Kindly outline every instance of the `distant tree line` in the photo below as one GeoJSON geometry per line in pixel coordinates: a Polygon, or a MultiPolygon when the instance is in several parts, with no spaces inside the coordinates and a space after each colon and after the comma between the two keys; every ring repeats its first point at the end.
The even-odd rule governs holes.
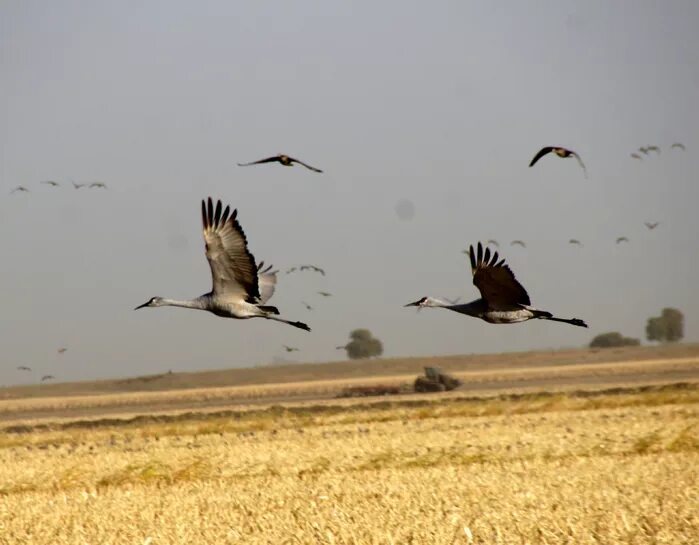
{"type": "MultiPolygon", "coordinates": [[[[673,308],[664,308],[659,316],[649,318],[646,325],[646,337],[648,341],[655,341],[665,343],[679,342],[683,337],[684,329],[684,318],[682,312],[673,308]]],[[[593,348],[606,348],[611,347],[634,346],[640,345],[640,340],[636,338],[626,337],[618,332],[608,332],[597,335],[593,338],[589,346],[593,348]]]]}

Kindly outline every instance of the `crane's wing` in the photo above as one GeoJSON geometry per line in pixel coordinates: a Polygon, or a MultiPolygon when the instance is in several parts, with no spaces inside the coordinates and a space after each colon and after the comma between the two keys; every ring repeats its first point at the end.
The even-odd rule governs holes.
{"type": "Polygon", "coordinates": [[[519,245],[526,248],[526,244],[523,241],[519,240],[515,240],[511,242],[511,245],[519,245]]]}
{"type": "Polygon", "coordinates": [[[271,269],[273,268],[270,264],[267,268],[263,268],[265,262],[261,262],[258,267],[258,285],[260,292],[260,303],[263,304],[267,302],[272,296],[275,290],[277,279],[277,271],[271,269]]]}
{"type": "Polygon", "coordinates": [[[472,245],[470,249],[470,258],[474,284],[479,290],[483,299],[492,307],[496,307],[500,305],[512,305],[516,304],[531,305],[530,299],[525,289],[517,280],[504,259],[498,261],[498,252],[494,251],[491,257],[490,249],[486,248],[484,253],[482,245],[479,241],[477,248],[477,254],[472,245]]]}
{"type": "Polygon", "coordinates": [[[583,170],[586,178],[587,178],[587,171],[585,166],[582,160],[578,154],[576,152],[572,151],[571,152],[571,153],[576,159],[583,170]]]}
{"type": "Polygon", "coordinates": [[[281,157],[277,156],[273,156],[271,157],[270,157],[251,162],[245,163],[237,163],[239,167],[240,166],[248,166],[267,163],[274,162],[279,162],[281,157]]]}
{"type": "Polygon", "coordinates": [[[541,149],[534,157],[531,161],[529,165],[529,167],[531,167],[535,165],[542,157],[553,151],[554,147],[550,146],[541,149]]]}
{"type": "Polygon", "coordinates": [[[323,171],[315,167],[309,165],[297,159],[289,157],[289,161],[297,163],[307,168],[308,169],[318,173],[322,173],[323,171]]]}
{"type": "Polygon", "coordinates": [[[202,201],[203,234],[205,239],[206,255],[211,268],[213,285],[212,293],[217,295],[248,302],[257,305],[261,299],[258,281],[258,270],[253,256],[247,248],[247,240],[241,226],[237,220],[237,210],[233,211],[229,217],[230,207],[222,211],[222,203],[218,199],[215,209],[211,197],[208,202],[202,201]]]}

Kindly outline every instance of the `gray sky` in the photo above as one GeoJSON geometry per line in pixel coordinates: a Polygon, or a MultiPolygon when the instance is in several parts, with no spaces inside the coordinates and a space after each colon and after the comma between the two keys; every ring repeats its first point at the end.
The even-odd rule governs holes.
{"type": "Polygon", "coordinates": [[[698,159],[699,5],[696,1],[606,1],[506,2],[102,2],[17,0],[0,3],[0,385],[31,381],[48,372],[66,380],[262,364],[283,356],[282,343],[300,347],[299,361],[329,361],[344,356],[334,349],[354,327],[367,327],[383,340],[387,356],[505,351],[583,345],[596,333],[614,330],[642,338],[647,318],[672,305],[686,314],[686,340],[699,340],[699,290],[696,286],[699,222],[698,159]],[[210,194],[236,207],[254,255],[283,269],[306,261],[324,267],[329,275],[282,275],[273,300],[286,318],[309,322],[312,334],[263,320],[235,321],[175,308],[131,310],[152,296],[194,297],[211,289],[200,231],[199,201],[210,194]],[[502,252],[538,307],[589,322],[590,330],[542,321],[499,327],[446,311],[401,308],[424,295],[477,298],[462,248],[487,238],[527,240],[527,249],[505,245],[502,252]],[[323,174],[275,165],[241,168],[234,165],[280,152],[291,154],[327,171],[323,174]],[[544,144],[575,148],[589,167],[588,181],[574,161],[547,157],[529,170],[530,157],[544,144]],[[662,146],[662,154],[637,163],[628,154],[647,143],[662,146]],[[68,181],[106,181],[109,191],[71,189],[68,181]],[[415,203],[413,220],[398,218],[395,205],[404,198],[415,203]],[[18,184],[30,186],[31,194],[7,194],[18,184]],[[668,149],[674,141],[685,142],[687,153],[668,149]],[[14,370],[18,364],[36,368],[32,376],[14,370]],[[58,189],[38,184],[48,178],[64,184],[58,189]],[[656,231],[646,231],[643,221],[661,221],[656,231]],[[331,299],[313,295],[319,289],[335,293],[331,299]],[[579,238],[586,247],[568,246],[568,238],[579,238]],[[618,246],[613,241],[623,234],[632,242],[618,246]],[[316,307],[308,313],[301,299],[316,307]]]}

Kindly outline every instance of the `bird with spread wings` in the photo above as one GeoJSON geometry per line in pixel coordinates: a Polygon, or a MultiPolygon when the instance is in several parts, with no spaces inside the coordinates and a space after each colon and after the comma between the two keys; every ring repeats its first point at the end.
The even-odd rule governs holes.
{"type": "Polygon", "coordinates": [[[276,162],[286,166],[293,166],[294,163],[299,164],[312,171],[318,173],[322,173],[323,171],[299,160],[284,154],[277,154],[277,155],[246,163],[237,163],[240,167],[246,166],[250,166],[268,163],[276,162]]]}
{"type": "Polygon", "coordinates": [[[279,309],[265,304],[275,291],[276,273],[271,266],[264,268],[264,261],[257,264],[254,257],[248,248],[247,238],[237,218],[237,210],[231,211],[228,205],[224,210],[220,199],[215,206],[210,196],[208,202],[203,200],[201,208],[206,255],[211,270],[213,286],[211,292],[190,300],[178,300],[155,297],[135,308],[167,306],[176,306],[209,311],[217,316],[240,319],[261,318],[282,322],[310,332],[309,326],[302,322],[290,321],[279,317],[279,309]]]}
{"type": "Polygon", "coordinates": [[[550,153],[553,153],[561,158],[566,158],[575,157],[577,161],[583,170],[586,178],[587,176],[587,171],[585,166],[579,155],[574,151],[566,148],[554,146],[548,146],[542,148],[534,157],[530,162],[529,167],[533,167],[541,158],[550,153]]]}
{"type": "Polygon", "coordinates": [[[460,313],[479,318],[491,324],[508,324],[521,322],[533,319],[541,319],[562,322],[581,327],[587,327],[586,323],[578,318],[566,319],[555,317],[549,312],[532,307],[529,296],[525,289],[516,279],[514,274],[504,259],[500,259],[497,251],[491,252],[489,247],[484,248],[479,241],[476,251],[472,245],[470,249],[470,259],[474,284],[481,294],[481,298],[465,304],[453,304],[446,300],[432,297],[424,297],[406,306],[445,308],[460,313]]]}

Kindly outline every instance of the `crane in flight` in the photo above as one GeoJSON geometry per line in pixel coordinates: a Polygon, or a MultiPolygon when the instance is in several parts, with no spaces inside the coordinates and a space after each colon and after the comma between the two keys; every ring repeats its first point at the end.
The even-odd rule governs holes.
{"type": "Polygon", "coordinates": [[[236,163],[242,167],[268,163],[277,162],[284,166],[293,166],[294,163],[299,164],[312,171],[317,173],[321,173],[324,171],[284,154],[277,154],[277,155],[246,163],[236,163]]]}
{"type": "Polygon", "coordinates": [[[220,200],[214,205],[210,196],[207,201],[202,200],[202,216],[206,255],[211,269],[213,286],[210,292],[190,300],[178,300],[154,297],[136,308],[168,306],[175,306],[208,311],[218,316],[239,319],[262,318],[281,322],[310,332],[309,326],[302,322],[285,320],[279,316],[277,307],[264,305],[274,293],[276,282],[276,273],[271,266],[264,268],[264,262],[256,264],[255,259],[249,250],[247,240],[243,230],[237,219],[237,210],[230,211],[230,207],[223,208],[220,200]]]}
{"type": "Polygon", "coordinates": [[[31,368],[27,366],[18,366],[17,368],[18,370],[27,371],[31,372],[31,368]]]}
{"type": "Polygon", "coordinates": [[[13,194],[17,192],[30,192],[29,189],[24,186],[20,186],[22,185],[16,187],[10,191],[10,194],[13,194]]]}
{"type": "Polygon", "coordinates": [[[671,145],[671,149],[681,149],[682,151],[686,151],[686,149],[685,145],[679,142],[676,142],[671,145]]]}
{"type": "Polygon", "coordinates": [[[579,240],[575,239],[570,239],[569,242],[569,244],[573,245],[577,245],[582,247],[583,245],[579,240]]]}
{"type": "MultiPolygon", "coordinates": [[[[524,241],[520,240],[514,240],[511,242],[511,246],[515,245],[519,245],[524,248],[526,248],[526,245],[524,241]]],[[[470,251],[469,254],[470,256],[470,251]]]]}
{"type": "Polygon", "coordinates": [[[629,242],[629,240],[628,238],[624,236],[621,236],[616,239],[616,244],[620,244],[622,242],[629,242]]]}
{"type": "Polygon", "coordinates": [[[529,296],[524,288],[516,279],[514,274],[504,260],[499,260],[498,251],[492,253],[479,242],[476,251],[470,246],[470,259],[474,284],[481,293],[481,298],[465,304],[452,304],[448,301],[431,297],[424,297],[406,306],[445,308],[460,313],[479,318],[489,323],[498,324],[518,323],[532,319],[543,319],[566,323],[582,327],[588,327],[584,321],[577,318],[567,319],[555,317],[549,312],[532,307],[529,296]]]}
{"type": "Polygon", "coordinates": [[[283,345],[284,348],[287,353],[295,352],[296,351],[300,351],[300,349],[299,348],[286,345],[283,345]]]}
{"type": "Polygon", "coordinates": [[[48,380],[56,378],[52,375],[45,375],[41,377],[41,382],[48,380]]]}
{"type": "Polygon", "coordinates": [[[656,228],[660,223],[661,222],[644,222],[644,225],[650,230],[652,230],[656,228]]]}
{"type": "Polygon", "coordinates": [[[52,180],[47,180],[45,181],[39,182],[42,184],[48,185],[52,187],[57,187],[61,185],[57,182],[52,180]]]}

